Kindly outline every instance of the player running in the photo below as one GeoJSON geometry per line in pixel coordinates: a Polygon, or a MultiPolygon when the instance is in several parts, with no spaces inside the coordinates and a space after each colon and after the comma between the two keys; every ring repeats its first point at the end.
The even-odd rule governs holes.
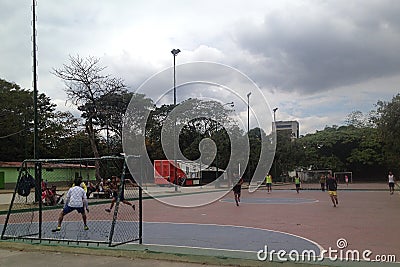
{"type": "Polygon", "coordinates": [[[393,174],[390,170],[388,176],[388,178],[389,189],[391,196],[394,192],[395,179],[393,174]]]}
{"type": "Polygon", "coordinates": [[[236,204],[238,207],[239,205],[241,194],[241,187],[244,181],[243,182],[243,178],[240,178],[236,185],[233,188],[234,195],[236,204]]]}
{"type": "Polygon", "coordinates": [[[124,179],[122,183],[120,178],[115,176],[112,176],[110,187],[112,191],[112,195],[113,197],[111,202],[110,207],[105,209],[106,212],[110,213],[113,208],[114,205],[117,201],[119,191],[121,186],[122,186],[121,192],[120,199],[121,202],[130,206],[135,210],[135,205],[125,199],[124,195],[124,191],[126,186],[126,183],[131,183],[129,184],[134,185],[134,183],[129,179],[124,179]]]}
{"type": "Polygon", "coordinates": [[[329,172],[327,179],[326,184],[328,192],[333,203],[333,204],[335,208],[337,204],[338,206],[337,188],[337,183],[336,178],[335,180],[329,172]]]}

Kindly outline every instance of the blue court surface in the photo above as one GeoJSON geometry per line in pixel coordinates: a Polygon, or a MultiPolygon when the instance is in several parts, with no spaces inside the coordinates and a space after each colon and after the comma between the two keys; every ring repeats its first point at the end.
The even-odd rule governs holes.
{"type": "Polygon", "coordinates": [[[281,232],[255,228],[225,225],[204,224],[171,223],[159,222],[146,222],[144,225],[144,244],[161,245],[196,248],[252,252],[256,252],[262,249],[267,245],[269,250],[283,250],[288,252],[292,250],[302,251],[305,250],[314,250],[318,256],[322,248],[316,243],[301,237],[281,232]]]}
{"type": "MultiPolygon", "coordinates": [[[[292,250],[296,250],[300,252],[304,250],[313,250],[318,256],[322,248],[318,244],[314,242],[301,237],[286,233],[264,229],[226,225],[183,223],[151,222],[143,222],[143,245],[152,245],[185,248],[193,248],[213,250],[239,251],[246,252],[256,252],[262,249],[267,245],[269,250],[283,250],[287,252],[292,250]]],[[[104,229],[104,224],[110,224],[110,221],[89,221],[88,225],[90,229],[87,231],[83,230],[82,222],[64,222],[60,232],[42,232],[43,238],[51,239],[52,238],[59,239],[80,240],[81,242],[90,241],[103,241],[108,239],[108,233],[100,233],[94,230],[100,228],[96,225],[101,223],[104,229]]],[[[56,226],[57,222],[43,222],[43,229],[52,229],[51,226],[56,226]]],[[[8,231],[13,232],[13,228],[21,230],[21,225],[19,224],[9,225],[8,231]]],[[[136,227],[132,222],[125,222],[123,228],[136,227]]],[[[113,240],[117,241],[120,239],[117,229],[113,240]]],[[[37,225],[30,225],[36,229],[37,225]]],[[[0,230],[4,226],[0,225],[0,230]]]]}

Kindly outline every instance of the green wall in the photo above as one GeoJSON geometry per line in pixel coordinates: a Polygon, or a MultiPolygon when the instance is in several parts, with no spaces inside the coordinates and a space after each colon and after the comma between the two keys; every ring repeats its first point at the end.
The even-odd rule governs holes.
{"type": "MultiPolygon", "coordinates": [[[[42,179],[50,184],[55,183],[59,184],[64,183],[68,184],[73,181],[75,177],[81,175],[84,181],[90,180],[92,181],[96,180],[95,175],[95,169],[93,168],[48,168],[42,167],[42,179]]],[[[0,167],[0,189],[9,188],[14,188],[19,174],[19,167],[0,167]],[[2,175],[5,183],[2,188],[1,186],[2,175]]],[[[28,172],[34,177],[34,168],[28,168],[28,172]]]]}
{"type": "Polygon", "coordinates": [[[5,187],[5,178],[4,180],[5,176],[4,178],[4,172],[0,172],[0,189],[4,189],[5,187]]]}

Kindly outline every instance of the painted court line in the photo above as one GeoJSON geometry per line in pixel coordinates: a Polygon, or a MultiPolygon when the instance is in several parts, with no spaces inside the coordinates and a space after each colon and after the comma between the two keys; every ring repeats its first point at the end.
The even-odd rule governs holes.
{"type": "Polygon", "coordinates": [[[268,245],[272,249],[278,250],[282,249],[288,251],[295,249],[300,251],[310,249],[316,251],[317,256],[324,248],[315,241],[300,236],[285,232],[259,228],[253,227],[230,225],[208,224],[186,223],[162,222],[144,222],[144,244],[164,246],[170,246],[192,248],[200,248],[214,250],[219,250],[243,252],[256,252],[268,245]],[[152,238],[150,229],[146,230],[149,225],[154,225],[160,233],[154,233],[158,236],[152,238]],[[244,246],[250,250],[240,249],[244,246]],[[163,233],[165,230],[167,234],[163,233]],[[187,239],[192,238],[192,240],[187,239]]]}

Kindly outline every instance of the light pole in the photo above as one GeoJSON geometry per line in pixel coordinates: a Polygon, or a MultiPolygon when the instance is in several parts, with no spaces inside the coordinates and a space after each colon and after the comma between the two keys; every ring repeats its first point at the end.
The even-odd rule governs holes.
{"type": "Polygon", "coordinates": [[[223,106],[229,105],[230,106],[233,108],[234,106],[234,102],[231,102],[223,104],[223,106]]]}
{"type": "Polygon", "coordinates": [[[247,127],[248,133],[249,135],[250,120],[249,115],[250,117],[250,111],[249,113],[250,107],[249,101],[251,93],[250,91],[247,95],[247,127]]]}
{"type": "Polygon", "coordinates": [[[32,17],[33,15],[32,24],[32,31],[33,55],[33,82],[34,114],[34,130],[33,151],[33,156],[35,160],[39,157],[38,152],[38,99],[37,78],[37,57],[36,36],[36,2],[37,1],[33,0],[32,9],[32,17]]]}
{"type": "Polygon", "coordinates": [[[174,107],[176,104],[176,59],[175,59],[177,55],[181,52],[180,49],[172,49],[171,52],[173,56],[173,71],[174,81],[173,79],[174,85],[174,97],[173,95],[174,99],[174,107]]]}
{"type": "MultiPolygon", "coordinates": [[[[175,188],[175,192],[179,191],[178,190],[177,185],[178,185],[177,172],[176,168],[177,168],[176,149],[176,118],[174,115],[174,126],[173,143],[174,165],[174,176],[175,188]]],[[[174,89],[173,93],[174,107],[175,108],[177,103],[176,98],[176,56],[180,53],[180,49],[172,49],[171,52],[173,56],[173,76],[174,89]]]]}
{"type": "MultiPolygon", "coordinates": [[[[250,91],[247,95],[247,123],[248,137],[249,139],[249,135],[250,119],[250,104],[249,102],[251,93],[250,91]]],[[[249,163],[248,172],[249,184],[250,182],[251,165],[250,158],[251,160],[251,154],[249,154],[249,163]]]]}
{"type": "MultiPolygon", "coordinates": [[[[275,107],[273,110],[273,120],[274,118],[273,126],[274,124],[273,130],[275,133],[276,135],[276,112],[278,109],[278,107],[275,107]]],[[[278,178],[275,176],[277,175],[276,170],[276,164],[277,164],[275,160],[274,169],[274,179],[278,178]]]]}
{"type": "Polygon", "coordinates": [[[275,114],[278,109],[278,107],[277,107],[273,109],[273,114],[274,118],[273,116],[274,120],[274,124],[276,121],[276,115],[275,114]]]}

